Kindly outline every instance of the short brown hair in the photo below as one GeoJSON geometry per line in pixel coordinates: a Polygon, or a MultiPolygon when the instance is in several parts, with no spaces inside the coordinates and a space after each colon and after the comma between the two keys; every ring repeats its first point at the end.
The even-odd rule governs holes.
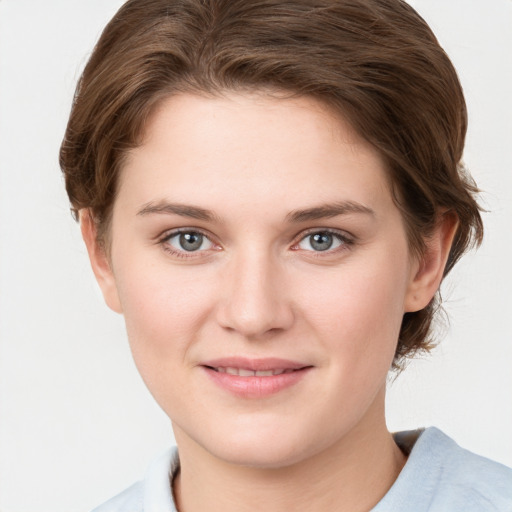
{"type": "MultiPolygon", "coordinates": [[[[452,64],[423,19],[403,0],[128,0],[105,28],[79,81],[59,159],[73,211],[90,208],[102,240],[107,232],[118,178],[126,152],[139,144],[148,118],[162,98],[181,92],[215,94],[227,90],[239,91],[262,89],[315,97],[348,120],[356,131],[376,148],[387,163],[395,200],[405,219],[411,249],[421,253],[425,241],[443,211],[449,210],[460,222],[447,263],[445,275],[472,244],[482,242],[483,228],[476,197],[477,188],[461,164],[467,121],[467,115],[462,89],[452,64]]],[[[395,367],[407,356],[431,348],[431,322],[439,305],[438,294],[424,310],[404,315],[395,358],[395,367]]]]}

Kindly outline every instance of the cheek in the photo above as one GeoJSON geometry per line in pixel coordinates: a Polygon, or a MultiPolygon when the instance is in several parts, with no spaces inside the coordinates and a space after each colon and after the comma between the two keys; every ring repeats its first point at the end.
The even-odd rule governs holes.
{"type": "Polygon", "coordinates": [[[406,285],[405,271],[395,260],[395,270],[389,265],[372,265],[368,262],[359,266],[339,268],[324,280],[303,280],[297,296],[301,297],[303,317],[311,329],[315,330],[320,334],[319,338],[329,353],[335,356],[336,371],[341,375],[365,379],[374,372],[379,375],[388,371],[393,359],[403,316],[403,303],[406,285]]]}
{"type": "Polygon", "coordinates": [[[378,340],[397,332],[397,325],[400,325],[403,313],[403,306],[405,283],[403,279],[392,273],[372,272],[371,268],[367,267],[362,271],[347,268],[337,274],[333,273],[332,277],[319,286],[319,282],[303,280],[300,294],[306,318],[323,330],[334,334],[344,332],[354,334],[357,339],[374,331],[375,336],[371,336],[365,341],[378,340]]]}
{"type": "Polygon", "coordinates": [[[365,272],[348,271],[322,288],[309,286],[307,314],[304,315],[310,327],[319,334],[318,339],[323,346],[323,353],[328,354],[326,361],[328,375],[318,391],[319,396],[329,397],[336,405],[330,414],[334,430],[351,419],[355,421],[363,415],[373,402],[377,393],[385,384],[394,356],[403,315],[402,302],[402,290],[398,289],[397,276],[379,272],[371,272],[367,265],[365,272]]]}
{"type": "Polygon", "coordinates": [[[136,364],[145,381],[147,375],[157,376],[160,371],[166,372],[184,361],[188,347],[200,336],[201,326],[208,315],[211,303],[208,283],[186,268],[167,266],[139,266],[135,260],[127,264],[123,265],[123,271],[116,276],[119,294],[123,310],[130,346],[136,364]],[[137,280],[132,276],[140,276],[137,280]]]}

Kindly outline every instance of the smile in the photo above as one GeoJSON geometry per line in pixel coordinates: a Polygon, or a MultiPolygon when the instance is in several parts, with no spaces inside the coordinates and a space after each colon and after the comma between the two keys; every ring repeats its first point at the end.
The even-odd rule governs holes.
{"type": "Polygon", "coordinates": [[[306,377],[314,367],[300,362],[275,358],[255,359],[236,357],[231,357],[207,361],[200,365],[210,381],[218,388],[232,396],[245,399],[261,399],[281,392],[296,385],[306,377]]]}

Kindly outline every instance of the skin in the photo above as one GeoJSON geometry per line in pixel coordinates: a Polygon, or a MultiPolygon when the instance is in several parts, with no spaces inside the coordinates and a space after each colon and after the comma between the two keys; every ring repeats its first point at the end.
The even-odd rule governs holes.
{"type": "Polygon", "coordinates": [[[82,211],[81,223],[92,266],[109,307],[124,315],[134,360],[151,393],[171,419],[180,453],[181,471],[173,485],[180,512],[248,510],[285,511],[367,511],[376,504],[391,486],[406,461],[386,428],[384,410],[386,378],[391,365],[404,312],[419,310],[428,304],[438,287],[457,223],[443,216],[421,259],[411,256],[400,211],[393,202],[383,162],[379,154],[344,122],[311,98],[281,99],[260,94],[225,94],[216,98],[182,94],[165,100],[149,121],[143,143],[128,154],[113,211],[108,257],[97,243],[95,227],[87,210],[82,211]],[[210,380],[200,363],[229,355],[256,358],[277,357],[300,362],[311,367],[295,385],[265,397],[239,397],[221,388],[210,380]],[[185,252],[175,229],[202,233],[205,237],[199,250],[185,252]],[[333,231],[331,249],[315,251],[311,235],[333,231]],[[338,212],[316,211],[316,219],[310,209],[343,204],[338,212]],[[182,204],[210,211],[211,218],[202,217],[182,204]]]}

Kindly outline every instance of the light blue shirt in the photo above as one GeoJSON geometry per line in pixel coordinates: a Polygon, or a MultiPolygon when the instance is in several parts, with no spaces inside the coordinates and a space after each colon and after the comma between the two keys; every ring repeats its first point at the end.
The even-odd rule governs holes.
{"type": "MultiPolygon", "coordinates": [[[[512,512],[512,469],[470,452],[460,447],[451,439],[436,428],[432,427],[425,430],[395,433],[395,440],[402,450],[410,454],[406,464],[390,490],[370,512],[512,512]]],[[[177,512],[172,495],[171,482],[179,467],[178,449],[173,448],[154,461],[149,468],[144,481],[137,483],[92,512],[177,512]]]]}

